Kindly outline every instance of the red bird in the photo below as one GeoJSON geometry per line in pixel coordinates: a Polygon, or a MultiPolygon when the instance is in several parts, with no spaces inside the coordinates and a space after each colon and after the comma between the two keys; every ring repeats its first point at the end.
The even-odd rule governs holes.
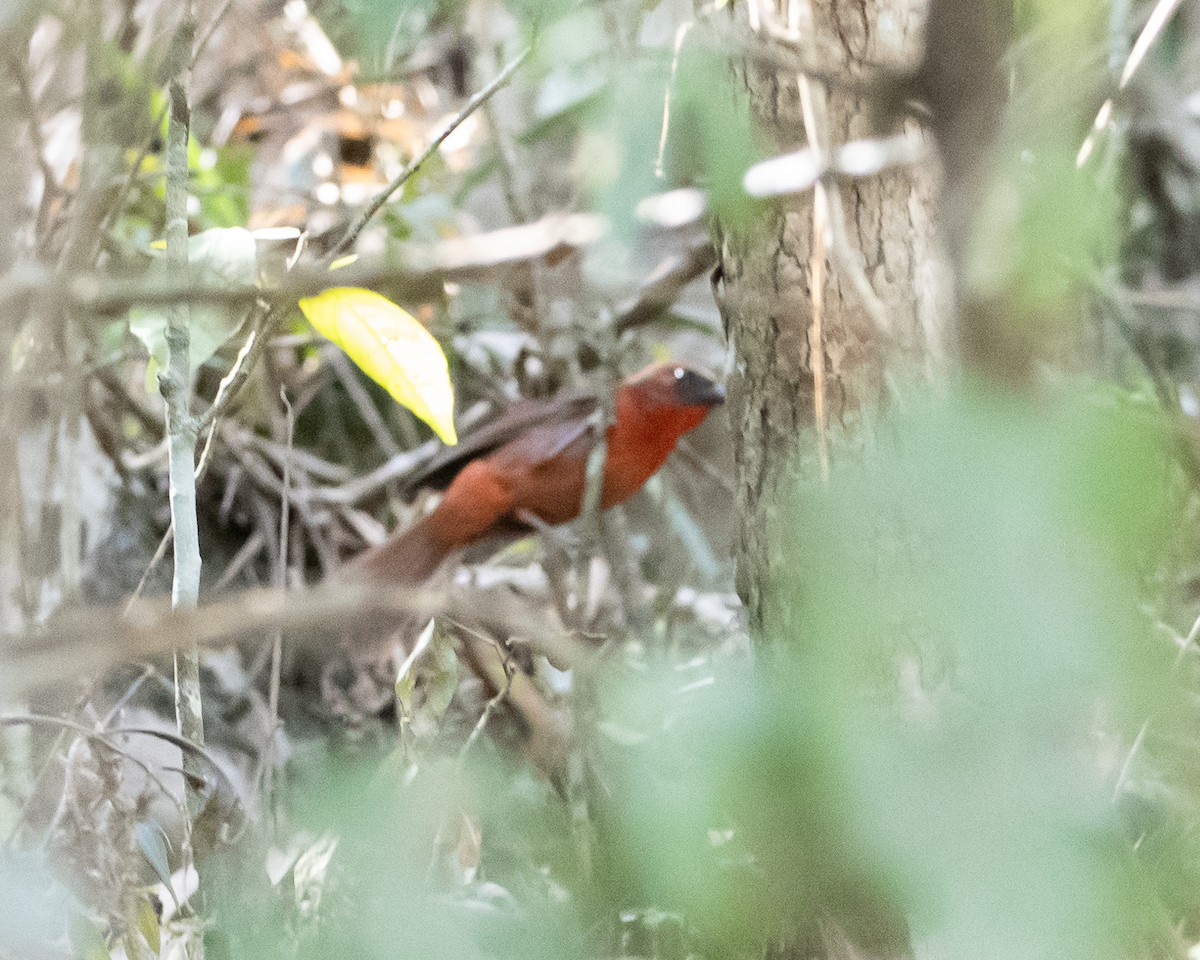
{"type": "MultiPolygon", "coordinates": [[[[524,403],[434,460],[425,470],[420,482],[449,485],[438,507],[406,531],[357,557],[344,572],[390,583],[421,583],[433,574],[453,552],[490,539],[530,532],[532,519],[553,525],[573,520],[582,510],[587,462],[596,440],[588,421],[596,408],[595,397],[575,394],[549,401],[524,403]]],[[[663,465],[681,436],[701,424],[712,407],[723,402],[723,387],[679,364],[657,363],[624,381],[616,391],[614,423],[609,427],[600,506],[606,509],[627,500],[663,465]]]]}

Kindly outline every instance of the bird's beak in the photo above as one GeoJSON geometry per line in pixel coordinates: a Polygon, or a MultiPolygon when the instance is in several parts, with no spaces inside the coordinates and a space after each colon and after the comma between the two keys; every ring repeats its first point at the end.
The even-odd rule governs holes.
{"type": "Polygon", "coordinates": [[[688,369],[677,382],[677,396],[680,403],[687,406],[701,406],[710,407],[722,404],[725,398],[724,386],[688,369]]]}

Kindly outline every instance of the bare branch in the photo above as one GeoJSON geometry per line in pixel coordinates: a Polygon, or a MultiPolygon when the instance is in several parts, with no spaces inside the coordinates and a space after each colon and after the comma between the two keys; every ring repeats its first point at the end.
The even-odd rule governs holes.
{"type": "Polygon", "coordinates": [[[615,323],[616,332],[619,334],[652,321],[673,305],[686,285],[714,268],[717,262],[716,251],[706,237],[685,250],[662,261],[653,273],[644,281],[641,289],[635,298],[620,307],[615,323]]]}
{"type": "Polygon", "coordinates": [[[181,302],[201,302],[214,305],[246,305],[266,301],[288,309],[299,298],[317,294],[331,286],[403,287],[416,299],[438,294],[444,282],[478,282],[497,279],[510,269],[527,263],[544,261],[552,263],[598,240],[607,229],[606,220],[595,214],[551,214],[531,224],[501,229],[429,245],[403,245],[395,259],[375,259],[351,264],[331,274],[325,264],[296,267],[275,290],[211,282],[165,272],[150,275],[91,272],[78,273],[66,281],[34,263],[19,264],[0,280],[0,302],[13,302],[36,295],[88,314],[114,315],[135,306],[168,305],[181,302]]]}
{"type": "MultiPolygon", "coordinates": [[[[159,379],[166,406],[166,418],[169,443],[169,490],[174,549],[172,603],[175,608],[193,608],[198,604],[201,563],[196,503],[195,456],[198,427],[189,410],[192,380],[190,353],[190,313],[188,303],[179,303],[168,312],[168,369],[159,379]]],[[[166,162],[166,236],[168,260],[176,273],[186,277],[188,269],[188,146],[190,114],[186,88],[194,27],[194,9],[189,1],[185,8],[176,49],[179,60],[177,73],[170,83],[166,162]]],[[[175,702],[177,726],[180,738],[202,746],[204,739],[198,647],[180,643],[175,646],[175,702]]],[[[203,772],[192,753],[183,753],[188,810],[194,818],[202,810],[203,798],[195,785],[203,782],[203,772]]]]}

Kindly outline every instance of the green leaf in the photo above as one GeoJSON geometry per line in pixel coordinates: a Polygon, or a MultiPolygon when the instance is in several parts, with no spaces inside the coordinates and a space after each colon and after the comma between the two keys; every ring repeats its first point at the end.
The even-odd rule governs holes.
{"type": "Polygon", "coordinates": [[[453,418],[453,388],[449,378],[447,360],[438,343],[414,317],[381,295],[361,288],[330,288],[317,296],[302,299],[299,303],[302,312],[317,330],[344,350],[353,361],[395,399],[428,424],[446,444],[457,444],[453,418]]]}
{"type": "MultiPolygon", "coordinates": [[[[210,229],[188,239],[189,270],[199,283],[252,286],[257,280],[256,244],[252,234],[243,228],[210,229]]],[[[241,324],[240,315],[226,308],[193,304],[190,310],[189,324],[190,338],[190,365],[193,372],[210,358],[241,324]]],[[[167,340],[168,315],[164,309],[130,311],[129,329],[146,347],[152,361],[147,389],[153,391],[157,389],[153,370],[167,366],[167,340]]]]}

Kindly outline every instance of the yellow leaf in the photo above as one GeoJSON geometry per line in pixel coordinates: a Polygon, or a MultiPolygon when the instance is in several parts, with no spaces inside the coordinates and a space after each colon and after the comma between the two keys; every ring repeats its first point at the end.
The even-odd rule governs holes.
{"type": "Polygon", "coordinates": [[[391,396],[431,426],[445,443],[452,445],[457,442],[453,420],[453,389],[449,379],[447,361],[438,343],[414,317],[381,295],[361,288],[330,288],[317,296],[301,299],[299,305],[306,317],[320,333],[341,347],[364,372],[387,390],[391,396]]]}
{"type": "Polygon", "coordinates": [[[137,923],[138,929],[155,955],[159,953],[161,945],[161,937],[158,913],[152,903],[147,899],[142,899],[137,907],[137,923]]]}

